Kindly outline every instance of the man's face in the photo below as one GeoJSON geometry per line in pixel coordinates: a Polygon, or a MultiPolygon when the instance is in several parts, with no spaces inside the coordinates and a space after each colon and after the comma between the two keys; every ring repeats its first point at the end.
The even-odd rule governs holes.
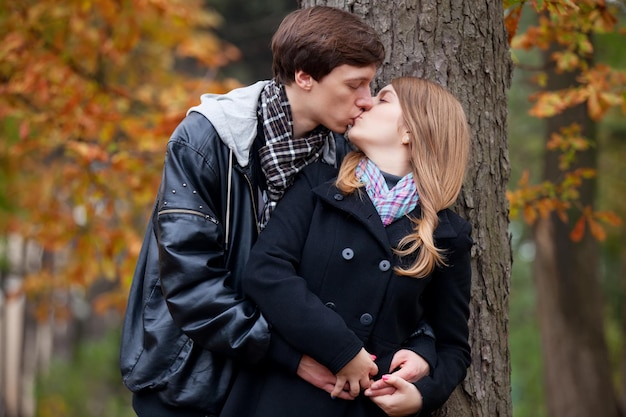
{"type": "Polygon", "coordinates": [[[376,66],[372,63],[370,66],[360,67],[345,65],[338,66],[327,75],[319,81],[312,80],[313,85],[310,92],[308,106],[315,121],[335,132],[344,133],[349,125],[353,124],[355,119],[365,110],[371,108],[373,103],[371,95],[370,85],[376,73],[376,66]]]}

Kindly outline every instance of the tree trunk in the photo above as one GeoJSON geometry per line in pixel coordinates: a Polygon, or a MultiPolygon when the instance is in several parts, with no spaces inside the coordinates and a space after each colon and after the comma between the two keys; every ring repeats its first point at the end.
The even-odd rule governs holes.
{"type": "Polygon", "coordinates": [[[20,238],[13,236],[5,239],[4,256],[9,267],[4,271],[1,290],[2,294],[3,320],[2,332],[0,339],[2,355],[1,359],[3,372],[0,399],[0,415],[10,417],[22,417],[21,411],[23,402],[22,370],[24,343],[24,331],[26,299],[23,289],[23,280],[26,262],[27,244],[20,238]]]}
{"type": "MultiPolygon", "coordinates": [[[[618,395],[618,400],[622,410],[622,415],[626,414],[626,383],[623,382],[626,381],[626,344],[623,343],[621,352],[622,364],[621,375],[622,387],[618,395]]],[[[621,268],[622,294],[626,294],[626,246],[622,246],[621,268]]],[[[622,305],[622,338],[626,338],[626,305],[622,305]]],[[[623,226],[621,236],[626,237],[626,224],[623,226]]],[[[626,242],[626,239],[622,240],[626,242]]]]}
{"type": "MultiPolygon", "coordinates": [[[[612,417],[620,415],[617,397],[613,386],[607,348],[604,333],[603,305],[599,277],[599,244],[587,231],[582,241],[575,244],[569,236],[574,224],[564,222],[554,214],[538,221],[533,229],[536,248],[534,272],[541,337],[548,414],[552,417],[587,417],[591,415],[612,417]]],[[[595,141],[595,125],[588,116],[585,105],[579,105],[547,120],[546,141],[562,127],[577,123],[581,126],[583,137],[595,141]]],[[[546,89],[550,91],[566,89],[577,85],[577,72],[555,73],[552,69],[549,73],[546,89]]],[[[543,179],[555,183],[562,181],[557,152],[547,152],[544,159],[543,179]]],[[[581,206],[593,206],[596,192],[596,180],[587,180],[580,191],[581,206]]],[[[576,166],[597,169],[596,151],[594,147],[587,151],[578,153],[576,166]]],[[[554,50],[549,50],[545,58],[546,63],[554,50]]],[[[572,217],[578,217],[580,213],[572,213],[572,217]]]]}
{"type": "Polygon", "coordinates": [[[413,75],[433,80],[449,88],[464,105],[472,131],[473,143],[468,174],[456,210],[472,223],[475,243],[473,250],[473,281],[470,326],[470,339],[473,360],[466,380],[437,414],[458,417],[508,417],[512,415],[508,337],[508,302],[511,267],[511,249],[508,231],[508,212],[505,192],[510,170],[506,132],[507,102],[506,91],[510,84],[511,68],[506,32],[503,23],[503,3],[490,0],[301,0],[301,6],[326,5],[342,8],[361,16],[380,33],[386,48],[386,59],[374,86],[376,90],[398,75],[413,75]]]}

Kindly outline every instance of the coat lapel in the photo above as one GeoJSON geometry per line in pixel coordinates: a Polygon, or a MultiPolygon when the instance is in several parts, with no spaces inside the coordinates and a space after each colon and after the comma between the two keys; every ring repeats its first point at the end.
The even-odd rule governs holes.
{"type": "Polygon", "coordinates": [[[376,209],[366,193],[354,193],[346,195],[335,186],[333,181],[329,181],[313,189],[313,191],[324,202],[338,209],[350,214],[365,227],[386,250],[390,250],[390,243],[384,226],[376,209]]]}
{"type": "MultiPolygon", "coordinates": [[[[376,209],[366,193],[354,193],[346,195],[335,186],[334,180],[322,184],[314,188],[313,192],[318,195],[321,200],[338,209],[347,212],[364,225],[382,246],[389,249],[391,245],[396,246],[399,241],[413,230],[413,223],[409,218],[419,218],[421,214],[421,209],[419,205],[409,214],[398,219],[385,228],[376,209]]],[[[434,239],[453,238],[457,236],[457,232],[451,223],[448,216],[448,209],[438,212],[439,223],[434,233],[434,239]]]]}

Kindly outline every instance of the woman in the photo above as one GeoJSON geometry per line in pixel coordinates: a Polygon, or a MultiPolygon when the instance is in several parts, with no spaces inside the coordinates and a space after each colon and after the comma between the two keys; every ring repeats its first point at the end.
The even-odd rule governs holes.
{"type": "Polygon", "coordinates": [[[349,132],[349,139],[360,151],[346,156],[339,173],[321,163],[306,169],[281,202],[251,254],[243,284],[245,292],[257,303],[275,331],[298,350],[312,357],[338,375],[334,396],[345,388],[355,399],[351,401],[329,398],[327,393],[305,383],[275,364],[265,364],[241,373],[222,413],[223,417],[260,416],[302,417],[309,416],[401,416],[430,411],[441,406],[465,376],[470,362],[468,327],[470,287],[470,224],[448,209],[456,200],[463,182],[469,146],[469,136],[465,115],[459,102],[446,90],[434,83],[413,77],[403,77],[394,80],[376,96],[373,108],[357,118],[349,132]],[[389,376],[392,360],[423,318],[431,324],[437,339],[437,362],[428,376],[413,384],[389,376]]]}

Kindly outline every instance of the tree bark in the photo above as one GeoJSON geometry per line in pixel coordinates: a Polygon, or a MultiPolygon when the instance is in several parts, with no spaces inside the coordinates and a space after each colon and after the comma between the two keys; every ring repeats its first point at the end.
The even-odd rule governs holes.
{"type": "MultiPolygon", "coordinates": [[[[618,401],[612,382],[608,351],[604,335],[603,303],[599,278],[599,244],[587,230],[582,241],[578,243],[572,241],[569,236],[578,213],[571,213],[569,224],[564,222],[555,214],[539,219],[533,229],[536,250],[534,273],[542,348],[548,414],[552,417],[586,417],[592,415],[611,417],[620,415],[618,401]]],[[[576,123],[581,126],[583,136],[595,141],[595,123],[588,117],[586,105],[579,105],[547,120],[546,131],[546,141],[561,128],[576,123]]],[[[570,88],[577,85],[577,72],[558,73],[550,70],[546,90],[552,91],[570,88]]],[[[560,181],[563,174],[559,168],[558,153],[548,151],[544,158],[544,168],[543,179],[555,183],[560,181]]],[[[586,180],[580,191],[581,206],[593,206],[596,192],[596,180],[586,180]]],[[[574,167],[597,168],[596,151],[593,146],[588,151],[580,152],[574,167]]],[[[545,58],[546,63],[554,50],[547,50],[545,58]]]]}
{"type": "Polygon", "coordinates": [[[472,223],[475,243],[473,250],[473,281],[470,326],[470,341],[472,348],[472,363],[466,379],[437,414],[441,416],[508,417],[512,415],[508,337],[508,301],[512,258],[508,224],[506,189],[510,171],[507,140],[507,90],[510,85],[512,70],[503,18],[502,2],[486,0],[300,0],[300,6],[327,5],[345,9],[362,17],[380,33],[386,49],[386,59],[373,87],[376,91],[396,76],[413,75],[433,80],[447,87],[463,103],[471,128],[473,141],[469,167],[464,187],[455,209],[472,223]]]}

